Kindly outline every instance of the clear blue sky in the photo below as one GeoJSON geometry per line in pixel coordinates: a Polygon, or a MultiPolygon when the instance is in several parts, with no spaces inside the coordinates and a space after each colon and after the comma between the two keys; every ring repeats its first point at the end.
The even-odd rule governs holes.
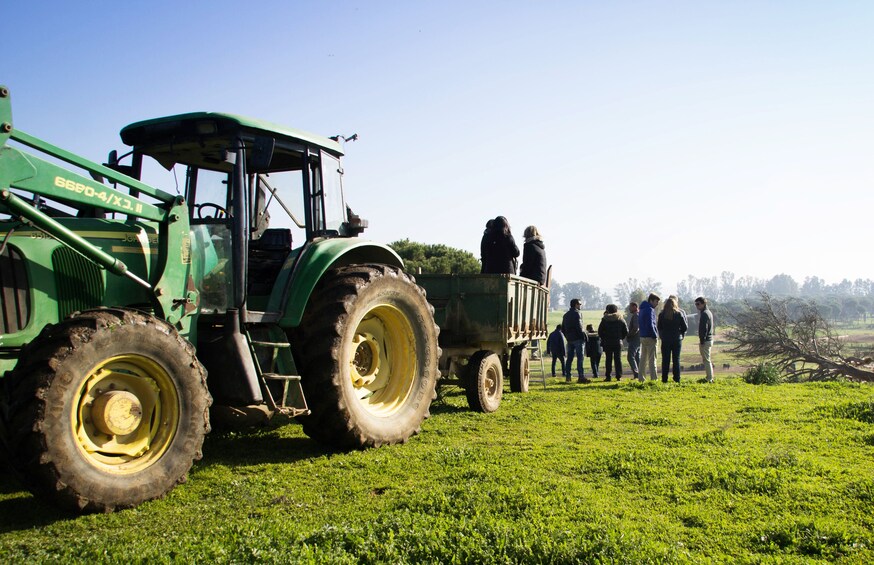
{"type": "Polygon", "coordinates": [[[122,148],[117,131],[128,122],[174,113],[204,110],[244,114],[326,135],[359,133],[360,141],[346,145],[346,195],[354,210],[371,222],[366,237],[385,242],[403,238],[477,251],[486,218],[507,216],[520,245],[523,228],[532,223],[542,230],[557,281],[589,281],[611,294],[616,282],[653,277],[668,291],[688,275],[712,276],[724,271],[764,278],[787,272],[799,282],[813,274],[831,282],[874,277],[870,256],[874,176],[874,2],[517,2],[288,1],[262,2],[53,2],[12,0],[4,5],[0,82],[12,88],[15,126],[93,159],[103,159],[110,148],[122,148]]]}

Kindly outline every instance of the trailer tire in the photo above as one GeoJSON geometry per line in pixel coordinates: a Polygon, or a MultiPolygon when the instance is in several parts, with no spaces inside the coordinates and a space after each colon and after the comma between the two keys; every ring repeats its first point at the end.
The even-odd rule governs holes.
{"type": "Polygon", "coordinates": [[[529,352],[526,346],[520,346],[515,348],[511,351],[510,362],[510,391],[517,393],[519,392],[524,393],[529,391],[530,371],[530,357],[529,352]]]}
{"type": "Polygon", "coordinates": [[[405,442],[420,431],[421,424],[430,414],[430,404],[435,397],[439,358],[438,329],[433,318],[433,308],[426,299],[424,290],[416,284],[413,278],[397,267],[385,265],[352,265],[331,270],[322,277],[312,294],[299,329],[290,336],[301,373],[301,383],[311,414],[299,418],[305,433],[314,439],[341,449],[357,449],[405,442]]]}
{"type": "Polygon", "coordinates": [[[201,459],[204,436],[209,430],[208,410],[211,400],[206,383],[206,372],[196,357],[194,347],[179,335],[172,325],[145,313],[123,309],[102,309],[75,313],[71,318],[47,327],[24,350],[15,369],[3,379],[2,417],[12,466],[32,492],[60,506],[80,513],[105,512],[131,507],[162,496],[184,480],[194,461],[201,459]]]}
{"type": "Polygon", "coordinates": [[[488,350],[476,351],[469,359],[466,371],[466,393],[469,406],[472,410],[487,413],[495,412],[500,404],[503,391],[503,375],[502,364],[498,355],[488,350]]]}

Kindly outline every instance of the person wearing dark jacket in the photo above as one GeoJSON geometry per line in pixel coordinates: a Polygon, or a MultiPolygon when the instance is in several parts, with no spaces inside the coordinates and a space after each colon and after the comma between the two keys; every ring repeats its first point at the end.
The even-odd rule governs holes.
{"type": "Polygon", "coordinates": [[[683,337],[688,329],[686,321],[679,310],[674,299],[670,298],[665,301],[664,309],[658,316],[657,326],[661,340],[662,362],[662,382],[667,383],[670,364],[673,363],[673,378],[674,382],[680,382],[680,370],[679,361],[683,337]]]}
{"type": "Polygon", "coordinates": [[[623,318],[616,305],[612,304],[608,304],[605,309],[605,313],[599,325],[598,334],[601,339],[603,349],[606,354],[605,369],[605,381],[611,381],[611,368],[615,367],[616,380],[620,382],[622,375],[622,367],[621,358],[622,340],[628,336],[628,328],[623,318]]]}
{"type": "Polygon", "coordinates": [[[556,361],[560,362],[561,374],[565,376],[565,363],[564,359],[566,351],[565,350],[565,343],[561,324],[559,324],[553,332],[549,336],[547,340],[547,351],[552,357],[552,376],[556,377],[556,361]]]}
{"type": "Polygon", "coordinates": [[[574,356],[576,355],[577,359],[578,382],[586,384],[592,381],[584,377],[583,361],[584,355],[584,347],[587,341],[587,336],[583,327],[581,313],[580,314],[581,302],[579,299],[575,298],[570,301],[570,309],[564,314],[562,322],[562,331],[567,341],[567,357],[564,374],[567,382],[571,382],[571,374],[574,356]]]}
{"type": "Polygon", "coordinates": [[[518,259],[520,252],[512,235],[507,219],[501,215],[492,220],[492,226],[485,231],[481,244],[482,273],[489,274],[510,274],[515,275],[518,259]]]}
{"type": "Polygon", "coordinates": [[[629,314],[627,321],[628,330],[627,343],[627,360],[632,371],[633,377],[639,381],[645,381],[644,377],[640,373],[639,369],[640,361],[640,352],[641,346],[638,303],[631,301],[628,308],[629,314]]]}
{"type": "Polygon", "coordinates": [[[711,311],[708,307],[708,300],[700,295],[694,302],[696,307],[699,311],[699,324],[698,328],[699,340],[699,351],[701,355],[705,370],[705,378],[706,382],[711,383],[714,381],[711,355],[713,340],[713,316],[711,311]]]}
{"type": "Polygon", "coordinates": [[[593,324],[587,324],[587,331],[586,354],[590,359],[590,364],[593,374],[593,379],[597,379],[602,352],[602,347],[601,340],[598,334],[594,329],[593,324]]]}
{"type": "Polygon", "coordinates": [[[486,224],[481,241],[481,273],[486,273],[486,258],[489,249],[491,237],[490,233],[493,228],[494,219],[489,219],[486,224]]]}
{"type": "Polygon", "coordinates": [[[545,285],[547,276],[547,266],[545,250],[545,246],[537,228],[533,225],[527,227],[524,232],[524,242],[522,256],[522,263],[520,267],[520,276],[531,279],[537,282],[541,285],[545,285]]]}

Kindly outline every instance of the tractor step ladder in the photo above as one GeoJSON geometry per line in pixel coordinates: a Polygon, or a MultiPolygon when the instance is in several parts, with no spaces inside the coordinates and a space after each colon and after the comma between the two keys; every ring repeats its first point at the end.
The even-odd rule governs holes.
{"type": "Polygon", "coordinates": [[[290,345],[287,341],[281,342],[253,340],[249,340],[256,368],[261,378],[265,399],[270,409],[292,417],[310,414],[310,412],[306,404],[301,385],[301,377],[298,375],[282,374],[275,372],[280,350],[290,350],[290,345]],[[263,371],[255,349],[271,349],[270,361],[267,371],[263,371]],[[279,403],[275,401],[268,385],[270,381],[282,383],[282,396],[279,403]]]}
{"type": "Polygon", "coordinates": [[[529,383],[532,381],[538,381],[542,383],[544,389],[546,389],[547,379],[543,358],[544,354],[540,349],[540,344],[538,339],[533,341],[529,341],[526,346],[529,352],[529,383]],[[534,360],[535,362],[539,362],[540,368],[540,374],[539,378],[532,378],[530,374],[530,360],[534,360]]]}

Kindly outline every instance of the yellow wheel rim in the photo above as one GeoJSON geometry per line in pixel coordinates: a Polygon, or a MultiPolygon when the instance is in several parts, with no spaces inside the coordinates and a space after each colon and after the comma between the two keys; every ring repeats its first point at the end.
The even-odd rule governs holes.
{"type": "Polygon", "coordinates": [[[118,474],[135,473],[151,465],[165,453],[175,436],[179,421],[179,397],[171,378],[164,368],[150,359],[141,355],[129,354],[110,358],[96,366],[88,375],[74,400],[75,406],[72,415],[72,428],[77,444],[90,463],[104,470],[118,474]]]}
{"type": "Polygon", "coordinates": [[[383,417],[392,416],[402,408],[412,391],[418,365],[413,328],[405,315],[396,307],[388,305],[379,305],[370,310],[359,322],[349,348],[349,371],[353,390],[362,407],[372,415],[383,417]]]}

